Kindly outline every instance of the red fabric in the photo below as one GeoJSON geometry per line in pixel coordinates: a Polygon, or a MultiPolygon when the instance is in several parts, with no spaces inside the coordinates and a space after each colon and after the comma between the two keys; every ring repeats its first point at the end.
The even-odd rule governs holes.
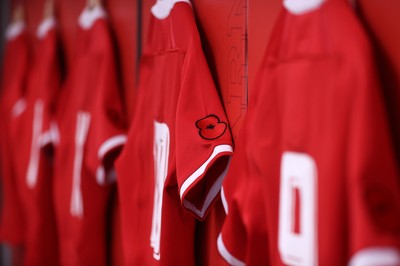
{"type": "MultiPolygon", "coordinates": [[[[99,184],[97,177],[98,169],[102,168],[111,169],[116,150],[120,149],[122,143],[107,150],[103,158],[98,157],[102,145],[108,140],[116,136],[123,136],[124,122],[121,100],[117,79],[114,50],[111,39],[108,24],[104,16],[97,16],[89,27],[85,28],[80,27],[77,39],[77,52],[73,67],[68,75],[67,81],[61,94],[57,109],[57,121],[60,137],[59,143],[56,147],[55,176],[55,200],[61,251],[61,265],[106,265],[109,254],[106,237],[110,218],[107,211],[111,198],[112,184],[99,184]]],[[[93,12],[98,12],[98,9],[83,11],[93,17],[93,12]]]]}
{"type": "Polygon", "coordinates": [[[25,221],[21,204],[20,193],[18,186],[13,159],[14,151],[10,141],[14,138],[10,132],[10,121],[14,105],[24,92],[29,60],[29,52],[26,33],[23,31],[13,38],[7,41],[3,68],[1,99],[1,120],[2,130],[0,131],[1,143],[1,166],[2,188],[2,198],[1,237],[2,241],[12,245],[23,245],[25,238],[25,221]]]}
{"type": "MultiPolygon", "coordinates": [[[[300,189],[299,197],[293,197],[301,200],[298,211],[315,207],[315,215],[308,216],[315,225],[315,237],[292,247],[299,250],[309,250],[314,239],[316,246],[310,253],[303,253],[296,257],[298,265],[303,265],[308,258],[315,258],[315,265],[345,265],[362,254],[372,263],[389,258],[393,259],[391,265],[399,265],[400,197],[397,168],[385,112],[370,44],[347,1],[327,1],[318,8],[301,15],[294,15],[283,9],[277,22],[254,89],[250,97],[249,108],[242,138],[223,186],[228,203],[228,215],[222,230],[221,239],[230,256],[250,265],[288,265],[282,260],[286,251],[279,244],[279,231],[283,226],[279,218],[282,205],[283,178],[286,172],[303,168],[308,171],[291,173],[290,179],[308,184],[305,178],[315,178],[315,182],[310,182],[310,191],[300,189]],[[288,171],[285,166],[289,155],[298,158],[297,164],[291,164],[288,171]],[[388,253],[371,253],[373,248],[391,250],[393,257],[388,257],[388,253]],[[304,199],[315,194],[315,199],[309,203],[304,199]]],[[[291,235],[303,236],[308,226],[300,221],[300,233],[296,233],[293,219],[291,235]]]]}
{"type": "Polygon", "coordinates": [[[186,3],[176,3],[168,16],[162,20],[152,16],[147,44],[141,63],[138,94],[135,112],[127,143],[116,163],[120,199],[123,243],[126,265],[195,265],[195,217],[203,220],[212,203],[217,197],[220,187],[220,182],[231,151],[231,138],[225,114],[202,52],[201,45],[190,5],[186,3]],[[152,237],[152,226],[161,230],[160,238],[152,237]],[[196,122],[210,120],[207,125],[196,122]],[[157,212],[160,211],[160,220],[155,219],[157,212]],[[204,172],[195,172],[203,165],[204,172]],[[158,184],[158,195],[154,187],[158,184]],[[157,243],[161,244],[157,251],[157,243]]]}

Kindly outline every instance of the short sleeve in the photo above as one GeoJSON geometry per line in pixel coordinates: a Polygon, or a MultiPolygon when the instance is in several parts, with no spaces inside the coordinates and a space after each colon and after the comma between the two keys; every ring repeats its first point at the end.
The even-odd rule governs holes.
{"type": "Polygon", "coordinates": [[[93,60],[93,67],[97,72],[93,76],[95,80],[93,80],[93,95],[91,100],[93,104],[90,109],[91,117],[90,127],[87,138],[87,158],[90,169],[96,173],[96,179],[98,184],[102,184],[114,181],[116,177],[113,168],[113,163],[126,141],[126,122],[122,100],[122,95],[117,76],[117,68],[115,60],[114,51],[111,41],[108,27],[104,19],[94,26],[93,33],[96,40],[99,44],[97,61],[93,60]]]}
{"type": "Polygon", "coordinates": [[[61,83],[61,76],[57,50],[58,46],[54,18],[47,18],[38,26],[38,36],[40,43],[38,55],[39,53],[41,56],[41,60],[37,60],[36,71],[35,76],[36,80],[34,82],[38,85],[38,89],[41,93],[39,98],[43,105],[42,126],[39,142],[40,147],[49,147],[58,143],[58,131],[54,120],[55,106],[61,83]]]}
{"type": "Polygon", "coordinates": [[[182,68],[181,89],[177,105],[176,126],[177,179],[179,188],[181,201],[184,207],[200,219],[204,218],[211,204],[219,193],[222,183],[232,152],[232,142],[228,122],[221,102],[205,60],[198,39],[193,38],[186,53],[182,68]]]}

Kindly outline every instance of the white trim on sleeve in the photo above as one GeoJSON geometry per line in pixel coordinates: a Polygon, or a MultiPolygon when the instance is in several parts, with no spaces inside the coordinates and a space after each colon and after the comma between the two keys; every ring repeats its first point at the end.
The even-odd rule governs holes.
{"type": "Polygon", "coordinates": [[[225,188],[221,187],[221,199],[225,212],[226,216],[228,213],[228,204],[225,196],[224,189],[225,188]]]}
{"type": "Polygon", "coordinates": [[[234,257],[227,249],[223,242],[222,236],[223,235],[219,234],[217,241],[218,250],[220,254],[230,265],[237,266],[245,266],[245,263],[234,257]]]}
{"type": "Polygon", "coordinates": [[[348,265],[351,266],[376,266],[380,265],[391,266],[396,266],[400,265],[400,252],[398,249],[391,247],[370,247],[372,248],[367,248],[359,251],[353,255],[348,265]]]}
{"type": "Polygon", "coordinates": [[[198,178],[204,174],[207,167],[214,158],[221,153],[226,152],[233,152],[232,146],[228,145],[219,145],[214,148],[213,152],[206,162],[203,163],[193,174],[188,177],[186,181],[182,185],[180,191],[180,197],[183,201],[183,205],[201,218],[203,218],[205,213],[212,201],[218,193],[222,185],[222,182],[227,172],[229,166],[230,160],[225,169],[217,179],[211,188],[206,198],[203,206],[201,210],[197,209],[192,203],[186,200],[183,200],[183,196],[187,190],[198,178]]]}
{"type": "MultiPolygon", "coordinates": [[[[110,138],[105,141],[100,147],[98,151],[98,157],[100,161],[102,161],[104,157],[108,152],[117,147],[125,144],[127,140],[127,136],[124,134],[120,134],[122,135],[117,135],[110,138]]],[[[102,165],[97,168],[96,173],[96,180],[99,185],[104,185],[106,181],[106,175],[108,180],[108,181],[113,182],[116,180],[116,175],[114,170],[112,169],[106,174],[104,167],[102,165]]]]}
{"type": "Polygon", "coordinates": [[[55,146],[59,144],[59,131],[56,122],[51,122],[50,127],[50,129],[42,133],[39,139],[39,143],[40,147],[44,147],[50,144],[51,143],[53,143],[55,146]]]}
{"type": "Polygon", "coordinates": [[[39,139],[39,143],[40,147],[44,147],[51,143],[52,143],[52,134],[51,130],[50,130],[43,132],[39,139]]]}
{"type": "Polygon", "coordinates": [[[127,139],[127,136],[124,134],[120,134],[122,135],[117,135],[110,138],[105,141],[100,147],[98,153],[98,157],[101,161],[105,155],[111,150],[126,143],[127,139]]]}

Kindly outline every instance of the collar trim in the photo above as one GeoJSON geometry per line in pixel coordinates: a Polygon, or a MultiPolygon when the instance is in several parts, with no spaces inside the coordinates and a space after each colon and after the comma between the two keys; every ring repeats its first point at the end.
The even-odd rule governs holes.
{"type": "Polygon", "coordinates": [[[189,0],[157,0],[157,2],[152,6],[151,11],[151,12],[156,18],[161,20],[167,18],[169,15],[175,4],[179,2],[185,2],[189,4],[191,4],[189,0]]]}
{"type": "Polygon", "coordinates": [[[52,16],[43,20],[38,27],[36,35],[38,39],[44,39],[49,31],[54,28],[55,28],[56,22],[54,17],[52,16]]]}
{"type": "Polygon", "coordinates": [[[105,10],[100,6],[97,6],[91,9],[87,8],[83,10],[79,17],[78,22],[79,26],[84,29],[87,30],[91,28],[98,19],[105,18],[107,17],[105,10]]]}
{"type": "Polygon", "coordinates": [[[302,1],[296,0],[284,0],[283,2],[283,6],[284,6],[286,10],[293,14],[297,15],[301,15],[312,11],[319,8],[325,1],[326,0],[300,0],[302,1]]]}

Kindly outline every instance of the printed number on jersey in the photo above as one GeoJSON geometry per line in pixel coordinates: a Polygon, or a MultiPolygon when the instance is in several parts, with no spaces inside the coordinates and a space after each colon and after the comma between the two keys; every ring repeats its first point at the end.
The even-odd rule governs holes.
{"type": "Polygon", "coordinates": [[[279,206],[279,218],[278,247],[282,261],[287,265],[300,266],[317,265],[317,225],[316,221],[317,199],[317,171],[314,159],[305,153],[288,152],[284,152],[281,161],[280,199],[279,206]]]}
{"type": "Polygon", "coordinates": [[[84,212],[83,205],[83,201],[81,187],[81,174],[83,161],[84,147],[89,129],[91,117],[88,112],[78,112],[77,117],[76,123],[75,140],[75,151],[73,171],[71,202],[70,207],[70,212],[72,216],[79,218],[83,218],[84,212]]]}
{"type": "Polygon", "coordinates": [[[152,227],[150,241],[151,246],[153,249],[153,256],[156,260],[160,260],[160,247],[161,229],[162,207],[162,203],[164,183],[167,176],[168,170],[168,163],[170,140],[170,134],[169,129],[167,124],[154,121],[154,145],[153,150],[154,160],[155,180],[154,201],[152,223],[152,227]]]}

